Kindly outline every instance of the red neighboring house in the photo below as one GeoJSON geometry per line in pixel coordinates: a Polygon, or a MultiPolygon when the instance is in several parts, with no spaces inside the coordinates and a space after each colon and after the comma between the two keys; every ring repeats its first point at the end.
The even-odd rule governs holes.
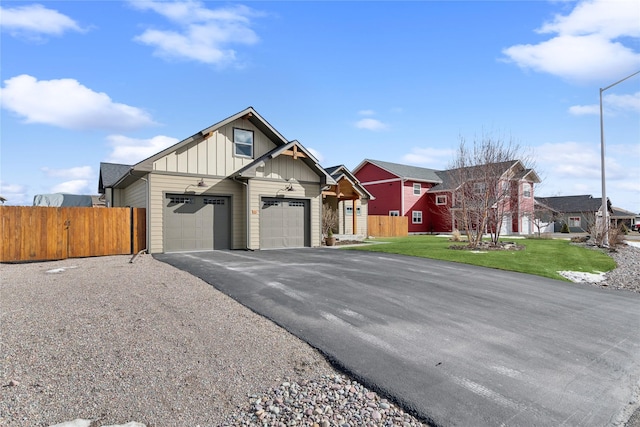
{"type": "MultiPolygon", "coordinates": [[[[368,214],[375,215],[408,216],[408,233],[427,233],[450,232],[458,228],[455,219],[456,204],[455,195],[457,189],[456,170],[437,170],[382,161],[366,159],[354,169],[354,174],[365,189],[375,197],[369,203],[368,214]]],[[[500,182],[503,190],[508,196],[505,200],[505,214],[501,229],[501,234],[530,234],[534,231],[532,226],[534,206],[534,184],[541,181],[533,169],[526,169],[519,160],[496,164],[502,172],[500,182]]]]}

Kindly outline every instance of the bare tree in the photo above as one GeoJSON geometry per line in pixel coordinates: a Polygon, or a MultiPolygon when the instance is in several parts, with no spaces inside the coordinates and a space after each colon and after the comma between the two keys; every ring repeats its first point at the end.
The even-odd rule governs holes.
{"type": "Polygon", "coordinates": [[[501,138],[494,138],[484,134],[480,140],[474,140],[472,147],[467,145],[465,139],[461,137],[456,156],[451,166],[450,175],[456,189],[454,193],[455,200],[454,207],[456,227],[466,233],[470,247],[477,247],[485,232],[490,235],[492,243],[497,244],[499,239],[502,227],[505,220],[518,196],[517,182],[511,174],[511,166],[519,160],[523,163],[521,147],[511,139],[506,141],[501,138]]]}
{"type": "Polygon", "coordinates": [[[337,231],[338,223],[339,220],[337,211],[328,203],[324,203],[322,210],[322,232],[324,237],[328,237],[333,234],[334,230],[337,231]]]}

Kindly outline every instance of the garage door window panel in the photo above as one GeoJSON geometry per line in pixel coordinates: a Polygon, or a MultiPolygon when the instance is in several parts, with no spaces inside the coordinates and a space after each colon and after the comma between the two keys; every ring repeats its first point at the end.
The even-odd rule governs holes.
{"type": "Polygon", "coordinates": [[[164,221],[164,230],[165,252],[174,252],[200,250],[225,249],[230,249],[230,227],[229,200],[225,197],[210,197],[179,195],[167,195],[167,202],[165,206],[164,221]]]}

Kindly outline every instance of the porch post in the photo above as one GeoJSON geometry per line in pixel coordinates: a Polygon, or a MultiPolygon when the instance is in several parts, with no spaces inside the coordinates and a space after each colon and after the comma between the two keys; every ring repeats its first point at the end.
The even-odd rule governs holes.
{"type": "Polygon", "coordinates": [[[357,199],[353,198],[355,199],[352,199],[352,205],[353,213],[352,226],[353,226],[352,233],[355,235],[353,236],[357,235],[357,199]]]}

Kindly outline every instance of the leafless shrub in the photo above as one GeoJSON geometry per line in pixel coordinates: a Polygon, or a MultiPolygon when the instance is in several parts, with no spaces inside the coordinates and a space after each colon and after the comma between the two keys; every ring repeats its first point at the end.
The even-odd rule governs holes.
{"type": "Polygon", "coordinates": [[[327,237],[335,231],[337,230],[339,220],[337,211],[335,210],[329,205],[325,203],[322,210],[322,232],[324,237],[327,237]]]}

